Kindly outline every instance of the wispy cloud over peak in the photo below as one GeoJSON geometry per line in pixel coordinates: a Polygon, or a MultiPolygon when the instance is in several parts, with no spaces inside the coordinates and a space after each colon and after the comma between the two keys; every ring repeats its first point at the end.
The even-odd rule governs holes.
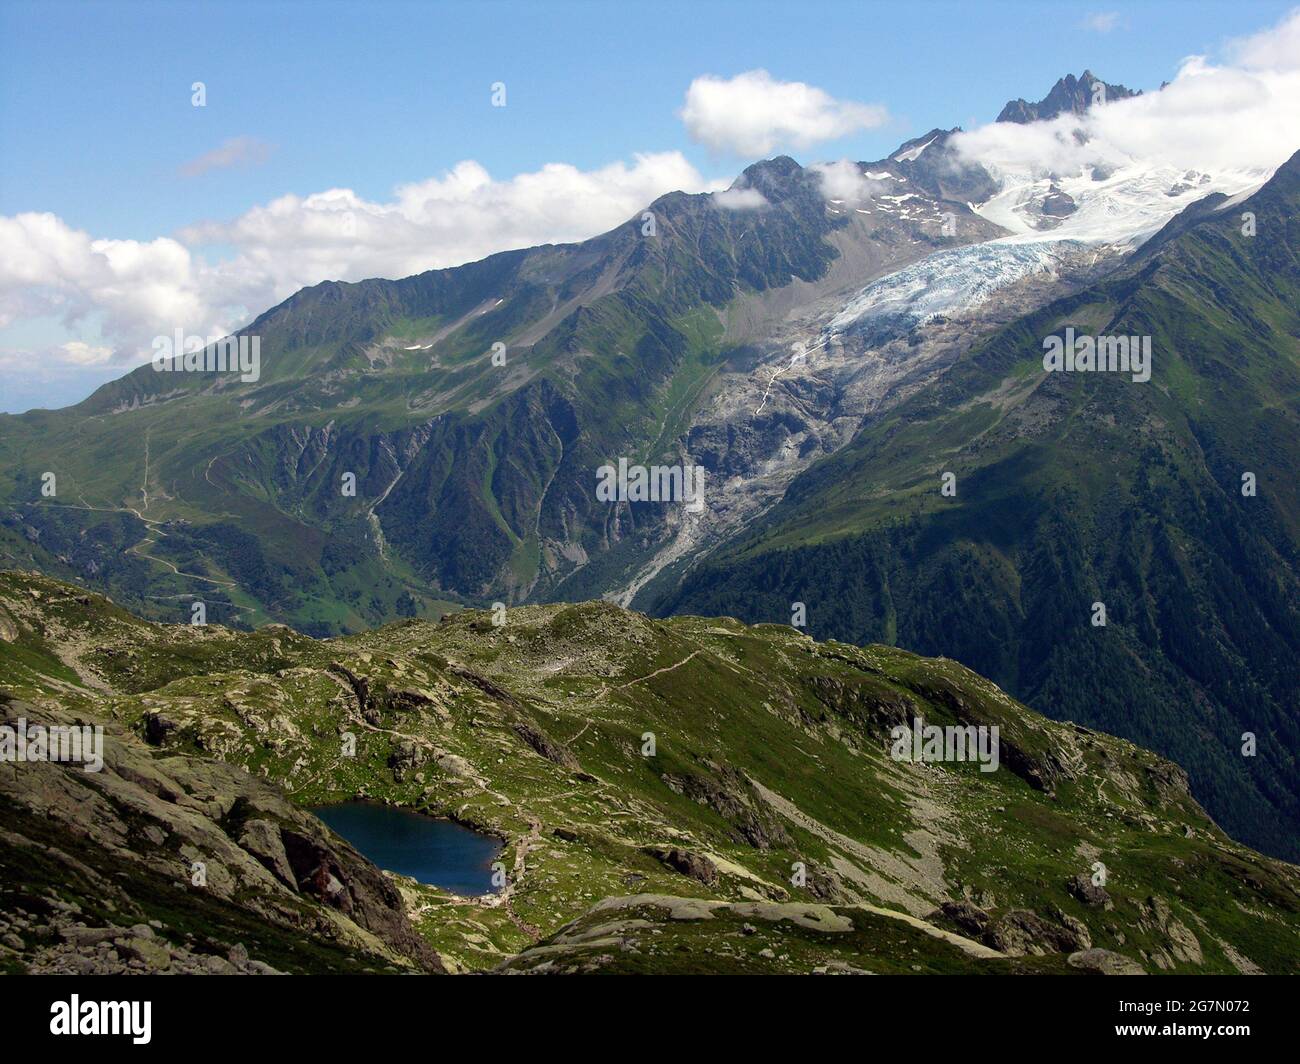
{"type": "Polygon", "coordinates": [[[215,170],[228,169],[233,167],[258,165],[266,161],[272,150],[269,144],[249,136],[240,136],[226,139],[220,146],[185,163],[178,169],[184,177],[197,177],[215,170]]]}
{"type": "Polygon", "coordinates": [[[1090,13],[1083,19],[1081,24],[1083,28],[1095,33],[1108,34],[1123,24],[1119,12],[1110,11],[1090,13]]]}

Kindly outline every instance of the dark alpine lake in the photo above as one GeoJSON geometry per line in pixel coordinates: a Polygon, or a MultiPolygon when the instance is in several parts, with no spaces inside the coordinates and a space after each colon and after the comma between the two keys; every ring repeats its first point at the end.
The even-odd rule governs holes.
{"type": "Polygon", "coordinates": [[[491,867],[503,848],[500,840],[477,833],[453,822],[433,818],[408,810],[371,802],[357,801],[312,808],[314,814],[377,866],[462,895],[480,895],[492,892],[491,867]]]}

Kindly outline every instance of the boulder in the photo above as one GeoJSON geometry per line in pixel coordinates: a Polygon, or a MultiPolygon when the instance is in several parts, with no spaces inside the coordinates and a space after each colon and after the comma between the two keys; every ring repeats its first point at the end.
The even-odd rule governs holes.
{"type": "Polygon", "coordinates": [[[1105,888],[1094,884],[1088,875],[1080,873],[1068,880],[1066,884],[1066,889],[1071,895],[1084,904],[1093,907],[1098,907],[1108,911],[1113,909],[1113,903],[1105,888]]]}
{"type": "Polygon", "coordinates": [[[1067,961],[1070,966],[1091,974],[1114,975],[1145,975],[1145,971],[1137,962],[1125,956],[1100,948],[1091,948],[1070,954],[1067,961]]]}
{"type": "Polygon", "coordinates": [[[965,933],[976,938],[984,933],[990,919],[989,913],[967,900],[946,902],[925,918],[931,922],[946,922],[960,929],[965,933]]]}
{"type": "Polygon", "coordinates": [[[1071,952],[1088,949],[1091,945],[1090,937],[1081,923],[1073,921],[1074,927],[1048,921],[1032,910],[1009,910],[990,922],[982,937],[983,944],[1011,956],[1040,955],[1071,952]]]}
{"type": "Polygon", "coordinates": [[[676,848],[667,849],[655,847],[647,847],[644,851],[679,873],[694,879],[706,885],[713,885],[718,879],[718,870],[712,861],[700,855],[676,848]]]}

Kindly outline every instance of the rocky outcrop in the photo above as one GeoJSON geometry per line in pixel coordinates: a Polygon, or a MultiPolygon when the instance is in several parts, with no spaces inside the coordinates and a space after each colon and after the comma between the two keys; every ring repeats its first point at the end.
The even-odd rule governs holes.
{"type": "Polygon", "coordinates": [[[240,846],[254,856],[286,886],[296,890],[298,885],[287,855],[278,826],[272,821],[261,819],[252,819],[245,823],[238,839],[240,846]]]}
{"type": "Polygon", "coordinates": [[[1010,956],[1037,955],[1074,952],[1091,948],[1092,942],[1086,927],[1076,919],[1062,913],[1061,922],[1050,921],[1029,910],[1013,909],[991,920],[980,940],[990,947],[1010,956]]]}
{"type": "Polygon", "coordinates": [[[579,771],[581,766],[577,759],[568,748],[548,736],[532,723],[518,719],[511,727],[515,734],[540,756],[570,771],[579,771]]]}
{"type": "Polygon", "coordinates": [[[1066,890],[1074,897],[1086,905],[1107,910],[1113,909],[1113,903],[1108,893],[1104,887],[1094,884],[1091,878],[1085,874],[1079,873],[1066,882],[1066,890]]]}
{"type": "Polygon", "coordinates": [[[684,850],[675,848],[647,847],[642,850],[681,874],[707,885],[712,885],[718,881],[718,870],[715,864],[706,857],[684,850]]]}
{"type": "Polygon", "coordinates": [[[18,637],[19,631],[16,623],[4,608],[0,608],[0,641],[9,642],[14,642],[18,637]]]}
{"type": "Polygon", "coordinates": [[[914,703],[899,694],[883,691],[880,685],[867,682],[866,678],[855,684],[833,676],[816,675],[808,678],[807,683],[817,699],[834,713],[860,724],[871,733],[882,740],[890,734],[891,729],[897,726],[909,726],[916,710],[914,703]]]}
{"type": "Polygon", "coordinates": [[[177,723],[159,711],[147,711],[142,717],[142,731],[145,741],[152,746],[165,746],[170,738],[178,729],[177,723]]]}
{"type": "MultiPolygon", "coordinates": [[[[0,775],[0,828],[5,842],[0,871],[0,908],[49,917],[40,936],[22,934],[18,957],[32,971],[61,971],[218,970],[249,970],[228,957],[240,942],[265,970],[350,970],[396,968],[442,971],[441,959],[411,927],[398,891],[376,868],[270,786],[232,765],[176,754],[157,755],[127,731],[105,723],[102,770],[92,773],[79,763],[28,762],[0,775]],[[123,917],[156,933],[126,933],[117,926],[123,917]],[[90,966],[65,958],[69,950],[91,958],[90,966]]],[[[18,701],[0,700],[0,715],[8,724],[23,716],[30,725],[60,722],[48,710],[18,701]]]]}
{"type": "Polygon", "coordinates": [[[724,766],[714,766],[717,774],[665,774],[662,778],[664,783],[674,791],[711,808],[732,826],[734,837],[758,849],[789,845],[790,839],[779,819],[743,777],[724,766]]]}
{"type": "Polygon", "coordinates": [[[1082,114],[1093,106],[1141,94],[1120,85],[1106,84],[1086,69],[1078,79],[1070,73],[1056,83],[1043,100],[1033,103],[1021,98],[1007,103],[998,116],[997,121],[1023,124],[1052,119],[1063,113],[1082,114]]]}
{"type": "Polygon", "coordinates": [[[1075,200],[1057,186],[1053,185],[1041,204],[1041,211],[1043,215],[1053,218],[1065,217],[1077,211],[1077,204],[1075,200]]]}
{"type": "Polygon", "coordinates": [[[1104,949],[1094,948],[1071,953],[1067,960],[1070,966],[1091,974],[1114,975],[1142,975],[1146,972],[1138,963],[1127,957],[1104,949]]]}
{"type": "Polygon", "coordinates": [[[424,748],[413,740],[409,739],[402,739],[395,745],[387,760],[387,764],[393,771],[395,779],[400,782],[406,779],[408,773],[419,768],[426,760],[426,753],[424,748]]]}
{"type": "Polygon", "coordinates": [[[0,944],[28,959],[26,970],[31,974],[90,975],[141,974],[195,975],[270,975],[283,973],[265,962],[251,957],[241,941],[223,951],[210,951],[193,942],[177,941],[163,933],[160,920],[126,926],[118,924],[88,926],[81,919],[77,906],[60,903],[57,908],[51,904],[33,911],[20,907],[0,918],[0,944]]]}
{"type": "Polygon", "coordinates": [[[978,939],[983,935],[990,921],[989,913],[970,902],[962,900],[944,903],[939,909],[929,914],[927,918],[933,922],[946,923],[952,925],[971,937],[978,939]]]}
{"type": "Polygon", "coordinates": [[[370,693],[370,681],[364,676],[360,675],[338,662],[332,662],[327,670],[343,681],[354,697],[358,711],[364,720],[371,725],[378,726],[382,720],[381,708],[372,701],[370,693]]]}
{"type": "Polygon", "coordinates": [[[1200,965],[1203,961],[1203,952],[1199,941],[1194,933],[1174,915],[1168,902],[1163,897],[1152,895],[1141,904],[1139,925],[1142,930],[1160,934],[1165,940],[1165,946],[1143,952],[1144,959],[1148,959],[1161,969],[1168,970],[1180,964],[1200,965]]]}

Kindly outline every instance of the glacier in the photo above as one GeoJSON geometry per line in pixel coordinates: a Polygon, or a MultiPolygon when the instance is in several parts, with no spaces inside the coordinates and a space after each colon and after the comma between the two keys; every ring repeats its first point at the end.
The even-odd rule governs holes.
{"type": "Polygon", "coordinates": [[[872,282],[850,298],[825,326],[823,335],[912,328],[941,316],[974,309],[1002,288],[1035,274],[1053,281],[1091,249],[1090,260],[1133,250],[1189,205],[1217,191],[1234,198],[1259,185],[1270,175],[1257,171],[1234,171],[1214,174],[1134,163],[1108,172],[1090,166],[1070,178],[989,169],[1000,182],[1000,191],[981,204],[970,204],[972,211],[1007,230],[1011,235],[957,248],[944,249],[872,282]],[[1075,201],[1075,211],[1060,219],[1044,217],[1042,203],[1050,194],[1063,192],[1075,201]]]}

